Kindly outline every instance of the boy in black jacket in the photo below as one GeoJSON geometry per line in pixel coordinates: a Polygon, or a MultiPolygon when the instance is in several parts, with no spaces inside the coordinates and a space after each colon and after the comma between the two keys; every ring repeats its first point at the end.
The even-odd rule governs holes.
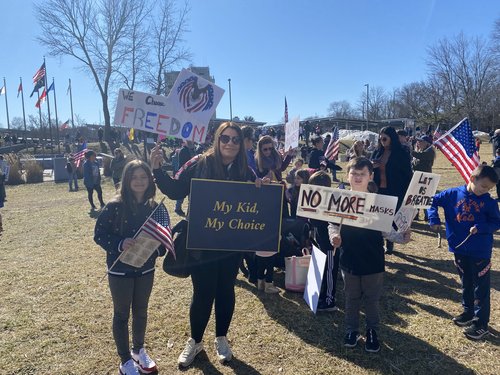
{"type": "MultiPolygon", "coordinates": [[[[345,313],[346,335],[344,341],[344,346],[351,348],[355,347],[361,336],[359,332],[359,315],[362,302],[364,302],[367,329],[366,333],[365,348],[366,352],[379,352],[380,346],[376,332],[379,327],[379,302],[383,289],[383,276],[385,268],[384,251],[384,237],[397,237],[389,240],[396,242],[408,242],[410,232],[402,234],[392,233],[388,234],[366,228],[362,228],[343,225],[340,230],[338,225],[330,224],[328,229],[331,243],[335,247],[341,247],[340,258],[340,267],[344,281],[345,297],[345,313]]],[[[347,166],[348,179],[352,191],[369,192],[368,186],[373,177],[373,165],[369,159],[362,157],[358,157],[351,160],[347,166]]]]}

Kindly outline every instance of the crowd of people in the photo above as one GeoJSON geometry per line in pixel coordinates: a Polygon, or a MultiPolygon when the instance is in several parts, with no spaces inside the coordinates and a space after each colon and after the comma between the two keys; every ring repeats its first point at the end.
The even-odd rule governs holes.
{"type": "MultiPolygon", "coordinates": [[[[221,363],[231,361],[233,354],[227,337],[235,306],[235,281],[240,268],[244,270],[249,282],[255,285],[256,290],[273,295],[281,291],[273,283],[274,268],[282,265],[280,258],[286,255],[289,230],[297,245],[296,250],[313,243],[328,256],[317,311],[337,311],[336,292],[339,271],[342,276],[345,298],[345,347],[355,347],[361,338],[359,316],[363,306],[366,318],[365,351],[377,353],[380,349],[378,334],[380,324],[379,303],[382,294],[385,255],[394,252],[394,242],[403,244],[409,241],[410,233],[382,232],[365,228],[341,226],[318,220],[309,220],[296,216],[300,184],[332,186],[336,175],[331,176],[327,168],[339,169],[325,160],[322,136],[311,137],[313,148],[305,160],[295,156],[293,150],[279,150],[279,142],[269,134],[256,137],[252,129],[229,122],[220,125],[213,137],[213,144],[208,150],[193,157],[192,145],[186,142],[170,156],[178,158],[173,176],[163,167],[166,154],[159,143],[151,151],[151,167],[140,161],[127,162],[124,167],[118,195],[104,207],[96,223],[94,240],[107,251],[108,270],[114,263],[119,264],[107,273],[114,307],[113,334],[120,359],[120,374],[148,373],[156,370],[155,362],[144,349],[148,303],[153,283],[155,258],[166,253],[161,245],[140,270],[117,261],[122,252],[134,244],[134,234],[156,206],[154,199],[156,188],[176,203],[176,213],[182,216],[182,200],[190,194],[191,178],[254,182],[256,186],[272,183],[284,185],[283,227],[280,254],[261,252],[245,254],[238,252],[190,250],[190,265],[193,293],[189,316],[191,335],[178,359],[180,367],[189,367],[203,348],[203,339],[212,310],[215,306],[215,351],[221,363]],[[130,309],[132,309],[132,351],[129,342],[128,324],[130,309]],[[292,161],[294,165],[284,177],[284,172],[292,161]]],[[[432,207],[425,214],[434,230],[440,225],[438,207],[444,207],[449,250],[454,253],[463,287],[463,313],[453,319],[455,324],[466,328],[465,333],[470,339],[482,339],[488,332],[489,310],[489,278],[493,233],[500,228],[500,216],[497,203],[487,192],[499,182],[495,168],[483,164],[472,174],[470,184],[446,190],[436,195],[432,207]]],[[[414,144],[392,127],[381,128],[376,148],[365,142],[356,142],[348,152],[349,160],[346,169],[347,183],[351,190],[396,196],[400,207],[414,171],[431,172],[435,156],[431,137],[424,134],[415,138],[414,144]]],[[[89,201],[94,190],[98,191],[99,176],[94,165],[94,155],[89,154],[86,163],[89,201]]]]}

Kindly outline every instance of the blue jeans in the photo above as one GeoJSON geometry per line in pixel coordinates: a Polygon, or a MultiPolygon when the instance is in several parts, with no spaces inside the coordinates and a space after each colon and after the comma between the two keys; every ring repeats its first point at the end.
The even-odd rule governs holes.
{"type": "Polygon", "coordinates": [[[69,181],[68,179],[69,186],[69,190],[72,191],[73,189],[73,182],[74,184],[74,190],[78,190],[79,189],[78,184],[77,174],[75,170],[74,172],[70,173],[68,173],[69,181]]]}
{"type": "Polygon", "coordinates": [[[466,314],[473,314],[478,320],[478,325],[488,325],[490,314],[490,277],[491,259],[480,259],[455,253],[455,264],[462,283],[462,305],[466,314]]]}

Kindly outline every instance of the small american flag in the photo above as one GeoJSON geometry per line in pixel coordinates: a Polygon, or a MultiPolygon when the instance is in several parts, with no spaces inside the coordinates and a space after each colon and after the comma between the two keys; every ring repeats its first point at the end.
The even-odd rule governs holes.
{"type": "Polygon", "coordinates": [[[285,105],[284,120],[285,124],[288,123],[288,109],[286,97],[285,98],[285,105]]]}
{"type": "Polygon", "coordinates": [[[153,213],[146,221],[143,225],[141,231],[148,234],[148,235],[161,242],[165,247],[168,252],[172,252],[175,259],[176,257],[172,239],[172,235],[170,227],[170,221],[168,212],[163,203],[160,203],[153,213]]]}
{"type": "Polygon", "coordinates": [[[330,141],[325,152],[325,157],[326,159],[331,161],[335,160],[338,154],[340,146],[339,135],[338,127],[335,127],[333,132],[332,133],[330,141]]]}
{"type": "Polygon", "coordinates": [[[33,83],[36,84],[37,84],[38,81],[45,77],[46,72],[45,65],[45,61],[40,68],[37,71],[33,77],[33,83]]]}
{"type": "Polygon", "coordinates": [[[88,150],[89,149],[85,148],[84,149],[78,152],[73,156],[76,164],[76,166],[78,169],[80,165],[82,160],[85,158],[85,154],[88,150]]]}
{"type": "Polygon", "coordinates": [[[470,176],[475,169],[480,163],[479,156],[475,145],[474,138],[468,118],[465,118],[456,125],[449,131],[437,140],[434,145],[440,149],[447,158],[455,167],[459,172],[467,183],[470,182],[470,176]]]}

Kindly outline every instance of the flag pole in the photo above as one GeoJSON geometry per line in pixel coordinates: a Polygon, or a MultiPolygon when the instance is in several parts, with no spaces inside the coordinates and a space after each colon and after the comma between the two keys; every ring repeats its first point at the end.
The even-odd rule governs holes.
{"type": "Polygon", "coordinates": [[[7,91],[6,84],[6,80],[4,76],[3,80],[4,86],[3,85],[4,89],[5,101],[6,108],[7,126],[10,131],[9,113],[8,108],[7,91]]]}
{"type": "MultiPolygon", "coordinates": [[[[42,118],[41,107],[39,104],[38,108],[39,112],[40,128],[40,135],[42,139],[41,139],[42,141],[45,135],[44,126],[43,128],[42,118]]],[[[37,91],[38,103],[40,100],[40,94],[38,90],[37,91]]]]}
{"type": "Polygon", "coordinates": [[[24,139],[27,146],[27,131],[26,124],[25,111],[24,94],[24,90],[22,84],[22,77],[20,77],[20,84],[22,100],[23,119],[24,129],[24,139]]]}
{"type": "Polygon", "coordinates": [[[70,97],[70,102],[71,114],[72,128],[74,129],[75,126],[74,123],[73,109],[72,94],[71,79],[69,79],[69,84],[68,88],[70,97]]]}
{"type": "Polygon", "coordinates": [[[56,129],[56,140],[59,154],[61,153],[60,146],[59,127],[58,117],[57,106],[56,95],[54,78],[53,76],[53,80],[52,84],[53,86],[54,106],[55,111],[56,129]]]}
{"type": "MultiPolygon", "coordinates": [[[[134,240],[141,231],[144,226],[156,211],[163,203],[165,199],[165,197],[163,197],[163,198],[160,202],[147,218],[141,226],[136,232],[133,237],[134,240]]],[[[122,257],[125,253],[125,251],[122,251],[119,256],[109,268],[106,273],[99,282],[102,282],[107,274],[117,263],[122,257]]]]}
{"type": "Polygon", "coordinates": [[[48,84],[47,77],[46,61],[44,56],[45,71],[44,80],[45,84],[46,96],[48,115],[49,134],[51,146],[51,154],[55,153],[54,152],[52,134],[51,116],[50,111],[50,105],[48,89],[47,82],[48,84]]]}

